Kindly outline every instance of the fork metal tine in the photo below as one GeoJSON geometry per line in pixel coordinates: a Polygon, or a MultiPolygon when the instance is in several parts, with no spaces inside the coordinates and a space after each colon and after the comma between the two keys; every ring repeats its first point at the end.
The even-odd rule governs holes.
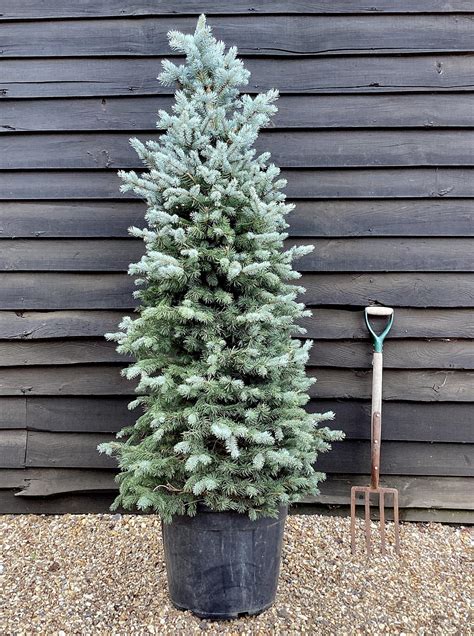
{"type": "Polygon", "coordinates": [[[394,489],[393,495],[394,517],[395,541],[395,551],[398,555],[400,553],[400,549],[399,526],[399,517],[398,490],[394,489]]]}
{"type": "Polygon", "coordinates": [[[393,508],[394,530],[395,537],[394,548],[396,553],[400,554],[399,523],[398,494],[398,490],[393,488],[383,487],[373,488],[369,486],[352,486],[351,491],[350,505],[351,513],[350,529],[351,537],[351,551],[354,555],[356,551],[356,518],[357,498],[359,494],[363,496],[362,502],[364,507],[364,530],[366,551],[369,557],[373,552],[373,545],[371,529],[371,503],[370,498],[372,494],[378,497],[380,528],[380,547],[382,556],[387,554],[386,519],[385,511],[386,495],[392,496],[393,500],[393,508]]]}
{"type": "Polygon", "coordinates": [[[380,526],[381,548],[381,553],[386,555],[385,536],[385,519],[384,496],[384,492],[382,489],[379,494],[379,506],[380,526]]]}
{"type": "Polygon", "coordinates": [[[366,546],[367,554],[370,555],[371,553],[371,534],[370,511],[370,493],[367,489],[364,494],[365,500],[364,498],[365,518],[365,530],[366,546]]]}
{"type": "Polygon", "coordinates": [[[356,500],[355,502],[357,488],[352,486],[351,491],[351,499],[350,503],[351,509],[351,524],[350,528],[351,534],[351,551],[353,555],[356,549],[355,540],[355,524],[356,504],[356,500]]]}

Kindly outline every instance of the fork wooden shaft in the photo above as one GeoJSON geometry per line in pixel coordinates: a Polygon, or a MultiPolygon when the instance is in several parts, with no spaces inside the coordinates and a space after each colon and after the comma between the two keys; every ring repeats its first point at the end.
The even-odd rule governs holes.
{"type": "Polygon", "coordinates": [[[383,354],[380,352],[373,352],[373,359],[372,394],[371,419],[371,487],[375,489],[379,487],[380,463],[381,431],[382,386],[383,354]]]}

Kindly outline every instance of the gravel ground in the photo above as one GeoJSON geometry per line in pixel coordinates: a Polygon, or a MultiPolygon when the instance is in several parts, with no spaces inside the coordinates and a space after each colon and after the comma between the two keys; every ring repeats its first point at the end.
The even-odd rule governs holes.
{"type": "Polygon", "coordinates": [[[351,557],[349,546],[349,520],[345,518],[295,515],[288,518],[278,597],[275,606],[259,616],[224,622],[207,622],[173,608],[168,601],[159,520],[154,516],[84,515],[42,516],[0,516],[0,634],[17,636],[33,634],[52,636],[82,635],[189,634],[313,634],[317,636],[372,635],[467,635],[472,633],[468,620],[468,602],[474,574],[469,562],[469,534],[467,529],[430,524],[404,524],[401,530],[402,556],[376,556],[369,561],[363,552],[351,557]]]}

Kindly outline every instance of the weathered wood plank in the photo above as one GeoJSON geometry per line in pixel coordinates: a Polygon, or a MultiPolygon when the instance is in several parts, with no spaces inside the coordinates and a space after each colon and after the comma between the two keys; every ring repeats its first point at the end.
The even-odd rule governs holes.
{"type": "MultiPolygon", "coordinates": [[[[248,92],[259,92],[275,87],[283,93],[329,94],[346,93],[394,93],[412,91],[421,92],[444,91],[470,91],[474,82],[474,56],[468,54],[431,56],[351,56],[313,60],[309,58],[248,59],[245,64],[252,74],[248,87],[248,92]]],[[[124,58],[49,58],[4,60],[0,64],[0,95],[7,97],[42,97],[91,96],[165,94],[173,94],[173,87],[163,87],[156,79],[161,67],[161,59],[157,57],[124,58]]]]}
{"type": "MultiPolygon", "coordinates": [[[[179,0],[179,14],[196,16],[203,12],[209,15],[221,15],[244,14],[258,15],[297,14],[381,14],[454,13],[458,12],[473,13],[474,9],[470,0],[399,0],[395,3],[391,0],[375,0],[369,3],[358,0],[333,0],[329,3],[325,0],[314,1],[306,0],[261,0],[257,3],[244,0],[234,0],[231,4],[220,0],[204,0],[200,3],[193,0],[179,0]]],[[[100,4],[93,0],[83,0],[79,3],[71,3],[67,0],[42,0],[40,5],[34,0],[3,0],[1,20],[33,19],[141,16],[169,15],[176,16],[176,2],[172,0],[101,0],[100,4]]]]}
{"type": "MultiPolygon", "coordinates": [[[[453,476],[473,476],[474,449],[471,445],[445,444],[429,444],[414,442],[385,442],[381,462],[381,474],[453,476]]],[[[110,435],[94,434],[29,432],[28,437],[26,467],[85,468],[112,468],[116,466],[116,460],[108,456],[99,454],[96,450],[97,445],[110,439],[110,435]]],[[[334,444],[331,454],[321,455],[318,459],[318,467],[325,472],[348,472],[356,474],[366,474],[370,463],[370,443],[366,441],[345,440],[334,444]]]]}
{"type": "MultiPolygon", "coordinates": [[[[309,199],[368,199],[391,198],[395,199],[416,198],[474,198],[474,169],[470,168],[377,168],[379,169],[289,170],[282,170],[282,177],[288,180],[286,192],[290,198],[309,199]]],[[[85,199],[89,200],[116,199],[129,200],[135,197],[131,194],[120,195],[119,188],[121,183],[115,171],[108,170],[50,171],[0,171],[0,191],[2,200],[38,200],[39,191],[42,199],[85,199]]]]}
{"type": "Polygon", "coordinates": [[[143,227],[146,208],[141,201],[124,201],[94,202],[58,201],[4,202],[0,202],[0,238],[49,238],[64,237],[69,238],[84,237],[97,238],[118,237],[123,238],[128,237],[128,228],[133,225],[143,227]]]}
{"type": "MultiPolygon", "coordinates": [[[[32,342],[0,342],[0,368],[10,367],[118,363],[125,365],[132,358],[117,353],[114,343],[106,341],[102,339],[61,340],[32,342]]],[[[403,369],[454,369],[467,370],[474,369],[474,342],[467,340],[454,340],[432,341],[416,340],[402,341],[387,341],[384,350],[384,364],[386,368],[403,369]]],[[[370,368],[372,352],[368,342],[356,342],[352,340],[324,340],[315,342],[309,358],[309,366],[330,367],[370,368]]]]}
{"type": "Polygon", "coordinates": [[[368,200],[328,200],[314,201],[296,200],[296,210],[288,217],[290,236],[334,237],[361,236],[472,236],[474,232],[474,199],[418,199],[368,200]]]}
{"type": "Polygon", "coordinates": [[[3,369],[0,378],[0,396],[49,395],[129,395],[133,393],[134,385],[120,376],[120,368],[109,366],[85,365],[78,367],[55,367],[37,368],[33,367],[19,368],[9,368],[3,369]]]}
{"type": "MultiPolygon", "coordinates": [[[[426,236],[461,237],[474,235],[474,199],[445,199],[354,200],[295,200],[296,209],[288,218],[290,236],[307,237],[396,236],[426,236]]],[[[4,201],[0,203],[0,238],[100,238],[127,237],[129,226],[144,226],[145,203],[128,199],[121,201],[4,201]]]]}
{"type": "Polygon", "coordinates": [[[136,303],[132,296],[135,286],[131,277],[124,274],[103,273],[99,274],[71,274],[11,273],[0,273],[0,284],[2,291],[0,298],[0,309],[18,310],[93,309],[126,309],[133,308],[136,303]]]}
{"type": "MultiPolygon", "coordinates": [[[[3,429],[26,429],[26,397],[18,398],[2,397],[0,400],[0,431],[3,429]]],[[[0,440],[1,438],[1,432],[0,434],[0,440]]]]}
{"type": "Polygon", "coordinates": [[[117,398],[71,397],[64,398],[50,397],[27,397],[27,426],[29,430],[57,432],[80,432],[103,433],[115,433],[125,426],[131,426],[141,414],[141,410],[130,411],[127,407],[130,398],[117,398]]]}
{"type": "MultiPolygon", "coordinates": [[[[67,493],[95,492],[117,490],[113,471],[51,468],[46,469],[36,468],[22,469],[0,469],[0,490],[9,489],[22,489],[15,493],[17,497],[25,498],[44,497],[67,493]]],[[[461,477],[443,477],[405,476],[395,475],[388,477],[382,477],[382,484],[398,488],[400,492],[400,507],[405,508],[431,508],[460,510],[470,508],[470,501],[466,495],[471,487],[471,478],[461,477]],[[449,493],[448,497],[439,494],[449,493]]],[[[330,474],[327,480],[321,484],[321,495],[314,497],[304,497],[305,503],[319,503],[337,505],[348,505],[351,485],[366,485],[370,479],[367,475],[351,474],[330,474]]]]}
{"type": "MultiPolygon", "coordinates": [[[[119,322],[124,314],[124,310],[98,311],[94,310],[74,311],[59,311],[44,312],[22,312],[0,311],[0,340],[25,340],[100,337],[107,332],[117,330],[119,322]]],[[[397,307],[396,318],[390,334],[390,338],[445,338],[462,339],[474,337],[474,311],[470,309],[409,309],[397,307]]],[[[313,316],[301,320],[300,324],[307,329],[306,337],[322,340],[329,339],[364,339],[368,338],[362,311],[350,311],[342,309],[320,309],[314,309],[313,316]]]]}
{"type": "MultiPolygon", "coordinates": [[[[474,511],[470,510],[433,509],[417,508],[401,508],[399,517],[402,522],[435,523],[440,523],[461,525],[465,525],[469,526],[474,524],[474,511]]],[[[289,510],[289,514],[313,514],[344,517],[350,516],[350,510],[349,506],[331,506],[323,504],[302,503],[296,505],[289,510]]],[[[387,508],[385,514],[385,520],[389,521],[393,520],[393,509],[387,508]]],[[[362,520],[364,516],[364,510],[362,506],[358,506],[356,510],[356,516],[362,520]]],[[[378,509],[374,508],[371,517],[374,521],[379,518],[378,509]]]]}
{"type": "MultiPolygon", "coordinates": [[[[468,494],[473,487],[472,478],[466,477],[448,477],[402,476],[392,475],[388,477],[382,476],[381,485],[399,489],[399,504],[401,508],[428,508],[462,510],[472,509],[472,502],[468,494]]],[[[350,489],[352,485],[367,485],[370,481],[370,475],[355,475],[331,474],[326,481],[322,483],[320,488],[321,494],[315,497],[309,496],[304,499],[305,503],[315,503],[337,505],[350,505],[350,489]]]]}
{"type": "MultiPolygon", "coordinates": [[[[64,513],[73,514],[110,514],[110,506],[115,497],[115,491],[82,494],[78,493],[60,495],[48,498],[15,496],[15,490],[0,490],[0,514],[60,514],[64,513]]],[[[421,508],[401,508],[399,517],[403,521],[432,522],[470,525],[474,523],[474,512],[470,510],[433,509],[421,508]]],[[[320,504],[302,504],[290,507],[290,514],[322,514],[334,516],[348,516],[350,512],[348,506],[331,506],[320,504]]],[[[144,514],[136,511],[132,512],[119,509],[118,511],[127,514],[144,514]]],[[[391,510],[387,510],[388,518],[391,510]]]]}
{"type": "MultiPolygon", "coordinates": [[[[140,415],[141,411],[129,411],[127,407],[130,397],[109,398],[105,397],[31,397],[25,398],[13,397],[0,399],[2,410],[0,429],[24,429],[57,432],[74,432],[115,433],[123,427],[132,425],[140,415]]],[[[395,401],[384,404],[383,439],[395,441],[416,441],[473,443],[472,408],[469,403],[457,402],[450,403],[408,402],[395,401]]],[[[324,412],[331,410],[337,414],[334,426],[341,428],[349,439],[370,439],[370,401],[317,399],[309,402],[308,409],[312,412],[324,412]]]]}
{"type": "MultiPolygon", "coordinates": [[[[469,16],[428,15],[354,16],[349,20],[344,16],[281,15],[262,18],[253,15],[239,16],[211,17],[209,21],[215,36],[230,46],[237,46],[241,55],[337,55],[387,53],[473,52],[474,48],[474,34],[469,16]]],[[[170,29],[193,34],[197,19],[180,15],[175,15],[169,18],[140,17],[115,19],[55,20],[13,22],[4,26],[2,38],[2,57],[27,57],[134,56],[166,55],[170,52],[167,35],[170,29]]]]}
{"type": "MultiPolygon", "coordinates": [[[[430,444],[415,442],[385,442],[381,456],[381,474],[450,476],[469,477],[474,477],[474,445],[440,444],[430,444]]],[[[323,472],[352,473],[366,474],[370,465],[370,442],[364,441],[345,440],[333,444],[331,453],[319,455],[317,467],[323,472]]]]}
{"type": "Polygon", "coordinates": [[[59,365],[118,363],[124,364],[132,358],[118,354],[115,349],[115,343],[106,341],[102,339],[86,339],[77,341],[65,340],[58,340],[42,342],[0,342],[0,368],[13,366],[17,367],[28,366],[59,365]]]}
{"type": "Polygon", "coordinates": [[[349,239],[303,239],[287,241],[285,245],[313,245],[315,251],[297,260],[296,266],[299,271],[339,272],[414,271],[420,272],[429,271],[474,271],[474,255],[472,239],[410,238],[351,238],[349,239]]]}
{"type": "MultiPolygon", "coordinates": [[[[407,401],[434,402],[443,401],[470,402],[474,401],[474,372],[456,371],[409,370],[403,371],[388,369],[384,373],[384,384],[383,399],[390,401],[407,401]]],[[[312,398],[370,399],[372,371],[325,368],[318,369],[310,368],[307,375],[317,378],[317,383],[310,388],[309,393],[312,398]]]]}
{"type": "Polygon", "coordinates": [[[379,304],[397,307],[419,307],[470,308],[474,307],[474,277],[469,274],[449,274],[411,273],[377,274],[356,273],[358,274],[306,274],[300,280],[301,284],[307,290],[302,299],[309,305],[346,305],[363,307],[368,305],[379,304]]]}
{"type": "MultiPolygon", "coordinates": [[[[314,252],[298,260],[298,268],[301,272],[408,271],[430,271],[465,272],[474,270],[474,258],[471,239],[451,238],[407,238],[351,238],[347,239],[303,239],[287,241],[285,246],[304,245],[314,245],[314,252]]],[[[64,240],[60,239],[19,239],[2,241],[0,255],[0,269],[20,271],[127,271],[129,264],[140,259],[144,251],[143,241],[132,239],[105,239],[101,240],[73,239],[64,240]]]]}
{"type": "Polygon", "coordinates": [[[75,240],[56,240],[44,239],[40,242],[36,240],[19,239],[1,242],[0,261],[0,270],[29,271],[47,270],[54,271],[126,271],[130,263],[140,259],[144,251],[144,247],[141,241],[133,239],[75,240]]]}
{"type": "Polygon", "coordinates": [[[85,468],[114,468],[118,465],[115,459],[97,451],[97,445],[113,438],[113,436],[104,434],[55,433],[28,431],[26,462],[26,467],[52,467],[85,468]]]}
{"type": "MultiPolygon", "coordinates": [[[[445,403],[386,401],[383,406],[383,417],[382,436],[383,440],[401,441],[474,443],[474,430],[472,424],[472,405],[468,403],[457,402],[445,403]]],[[[371,404],[370,400],[360,401],[350,400],[350,401],[320,399],[310,401],[307,408],[311,412],[319,412],[334,411],[335,419],[330,426],[344,431],[347,439],[370,439],[370,422],[371,404]]]]}
{"type": "MultiPolygon", "coordinates": [[[[474,279],[470,274],[433,273],[409,274],[307,274],[300,281],[307,290],[303,300],[309,305],[346,305],[362,307],[371,304],[391,305],[395,307],[455,307],[465,308],[474,307],[474,279]]],[[[135,287],[131,278],[125,274],[101,274],[21,273],[0,273],[1,292],[0,299],[0,309],[12,310],[131,309],[137,304],[131,295],[135,287]]]]}
{"type": "Polygon", "coordinates": [[[90,337],[102,337],[107,332],[116,331],[124,311],[100,311],[88,310],[86,311],[62,311],[40,312],[22,312],[0,311],[0,340],[24,340],[28,341],[40,339],[79,338],[90,337]]]}
{"type": "MultiPolygon", "coordinates": [[[[31,430],[58,432],[97,433],[115,433],[123,427],[132,425],[141,414],[141,410],[130,411],[127,407],[130,398],[85,397],[30,397],[26,398],[27,414],[24,414],[24,398],[2,398],[0,404],[6,401],[17,402],[21,416],[17,426],[5,426],[4,428],[27,428],[31,430]]],[[[383,420],[383,439],[395,441],[413,441],[474,443],[474,431],[472,425],[472,406],[468,403],[451,403],[401,402],[388,402],[384,405],[383,420]]],[[[349,401],[318,399],[309,402],[308,407],[309,412],[324,412],[331,410],[336,413],[335,427],[341,428],[349,439],[370,439],[370,401],[349,401]]]]}
{"type": "Polygon", "coordinates": [[[25,464],[25,460],[27,440],[27,432],[24,430],[0,430],[0,468],[22,468],[25,464]]]}
{"type": "MultiPolygon", "coordinates": [[[[469,370],[474,369],[474,341],[464,340],[422,341],[417,340],[401,341],[392,341],[388,340],[384,346],[384,364],[385,368],[402,369],[454,369],[469,370]]],[[[371,368],[372,362],[372,348],[368,342],[356,342],[352,340],[315,341],[310,354],[309,365],[327,367],[371,368]]]]}
{"type": "Polygon", "coordinates": [[[15,493],[19,497],[46,497],[66,493],[95,492],[117,490],[117,486],[114,480],[114,472],[103,470],[57,469],[53,468],[43,469],[28,468],[24,469],[0,469],[0,490],[9,489],[22,489],[15,493]]]}
{"type": "MultiPolygon", "coordinates": [[[[443,166],[474,166],[474,131],[466,130],[379,131],[352,131],[350,135],[345,131],[315,132],[309,131],[273,132],[263,131],[256,144],[257,152],[271,152],[273,160],[280,166],[288,168],[331,168],[443,166]]],[[[24,134],[13,133],[0,135],[0,169],[127,168],[141,168],[143,164],[129,144],[129,133],[114,133],[77,132],[73,134],[38,133],[24,134]]],[[[157,141],[161,135],[148,133],[145,138],[157,141]]]]}
{"type": "Polygon", "coordinates": [[[16,496],[15,490],[0,490],[0,514],[7,514],[81,514],[110,513],[110,507],[116,495],[115,491],[100,493],[77,493],[48,498],[25,498],[16,496]]]}
{"type": "MultiPolygon", "coordinates": [[[[474,311],[470,309],[442,310],[397,308],[394,323],[390,332],[390,339],[411,338],[474,338],[474,311]]],[[[321,309],[314,310],[312,316],[301,320],[300,324],[307,329],[306,337],[318,339],[362,338],[366,339],[368,335],[362,311],[348,311],[341,309],[321,309]]]]}
{"type": "Polygon", "coordinates": [[[0,260],[0,268],[4,270],[27,271],[48,270],[87,271],[125,271],[130,260],[130,255],[134,261],[142,255],[142,247],[138,241],[118,239],[117,240],[91,241],[76,240],[70,241],[56,241],[46,240],[40,244],[33,240],[23,240],[5,241],[2,245],[0,260]]]}
{"type": "MultiPolygon", "coordinates": [[[[117,367],[103,366],[99,367],[86,365],[81,367],[7,368],[3,370],[0,380],[0,396],[28,395],[132,395],[134,384],[122,378],[117,367]]],[[[385,373],[384,386],[384,396],[385,400],[438,401],[468,402],[474,400],[474,373],[465,371],[425,371],[411,370],[403,371],[387,369],[385,373]]],[[[371,371],[324,368],[309,368],[308,373],[318,379],[318,383],[309,390],[312,398],[351,399],[369,399],[370,393],[371,371]]]]}
{"type": "MultiPolygon", "coordinates": [[[[474,118],[471,107],[472,99],[470,94],[457,93],[423,94],[413,94],[360,95],[282,95],[278,101],[278,111],[272,119],[272,127],[293,129],[303,127],[308,129],[343,128],[423,128],[474,128],[474,118]]],[[[0,132],[20,132],[98,130],[107,131],[149,131],[155,129],[156,115],[159,109],[170,110],[173,100],[171,96],[142,96],[124,97],[60,99],[21,99],[4,100],[0,114],[0,132]]]]}
{"type": "Polygon", "coordinates": [[[474,188],[465,182],[471,177],[472,168],[392,168],[394,169],[380,168],[376,169],[292,170],[285,170],[281,173],[288,181],[286,192],[290,198],[322,198],[327,199],[338,198],[361,199],[382,198],[431,198],[472,197],[474,188]]]}
{"type": "MultiPolygon", "coordinates": [[[[474,308],[474,277],[468,274],[439,273],[405,274],[305,274],[300,283],[308,290],[303,298],[308,305],[346,305],[362,307],[371,304],[391,305],[395,307],[411,307],[474,308]]],[[[59,273],[11,273],[0,273],[0,283],[2,291],[0,298],[0,309],[20,311],[25,310],[110,309],[132,309],[136,303],[131,294],[135,288],[132,278],[124,274],[103,273],[99,274],[59,273]]]]}

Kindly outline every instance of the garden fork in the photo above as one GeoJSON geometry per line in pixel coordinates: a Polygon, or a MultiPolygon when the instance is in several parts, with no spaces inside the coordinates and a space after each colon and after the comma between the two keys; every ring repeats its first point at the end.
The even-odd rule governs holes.
{"type": "Polygon", "coordinates": [[[383,359],[382,349],[384,340],[389,332],[393,322],[394,312],[392,308],[384,307],[365,307],[365,321],[372,338],[374,347],[373,360],[371,423],[371,482],[369,486],[352,486],[351,491],[351,551],[355,552],[356,545],[355,534],[356,500],[358,493],[363,493],[364,497],[365,519],[365,539],[367,554],[370,555],[372,550],[370,511],[370,495],[378,495],[379,504],[381,547],[382,554],[386,554],[385,535],[385,496],[390,495],[393,499],[393,512],[395,532],[395,552],[399,554],[399,523],[398,490],[394,488],[379,487],[380,465],[382,393],[382,381],[383,359]],[[370,323],[370,316],[379,316],[387,318],[387,323],[383,331],[378,335],[370,323]]]}

